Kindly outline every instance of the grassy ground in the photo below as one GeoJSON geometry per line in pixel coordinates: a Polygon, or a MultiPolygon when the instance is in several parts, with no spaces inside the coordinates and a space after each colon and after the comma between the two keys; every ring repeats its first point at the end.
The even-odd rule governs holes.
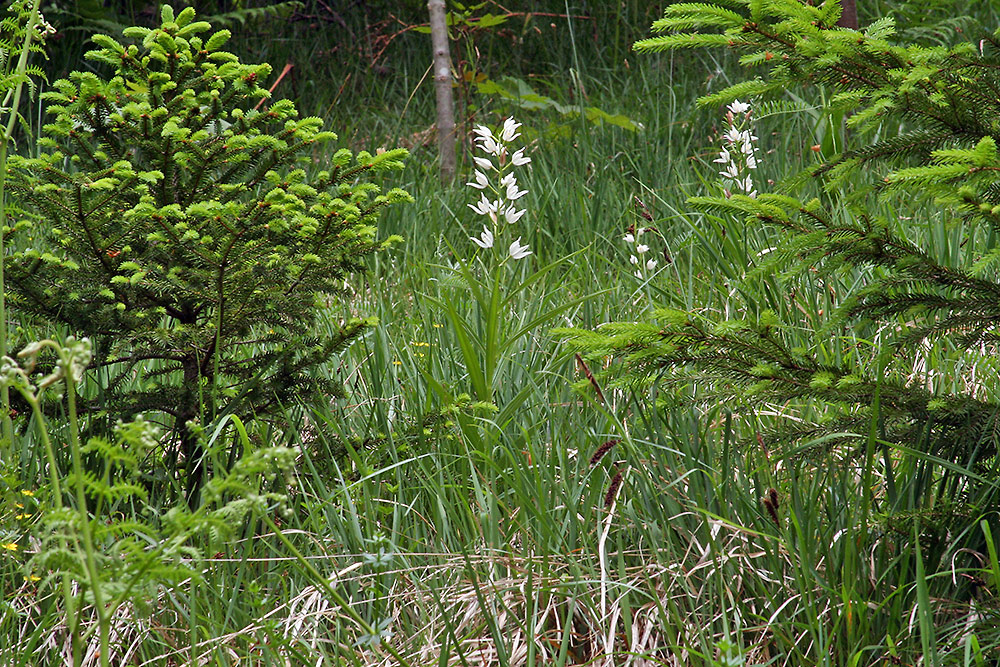
{"type": "MultiPolygon", "coordinates": [[[[300,73],[297,88],[305,113],[323,113],[345,142],[358,149],[411,144],[409,167],[394,181],[417,200],[384,216],[381,232],[402,235],[407,241],[374,261],[365,283],[354,287],[349,306],[328,309],[332,324],[351,314],[377,315],[381,324],[327,370],[347,380],[347,398],[287,407],[290,427],[252,426],[251,441],[296,446],[298,453],[282,539],[258,518],[239,527],[240,538],[220,545],[206,540],[202,576],[159,589],[146,608],[127,603],[115,619],[113,664],[210,664],[395,665],[388,644],[413,665],[764,665],[997,664],[996,563],[930,544],[919,553],[895,553],[887,536],[873,532],[877,509],[856,503],[864,479],[856,462],[835,451],[820,457],[783,456],[756,445],[752,434],[778,416],[810,417],[810,407],[719,405],[706,410],[655,410],[651,391],[605,387],[602,402],[551,329],[650,319],[657,305],[737,314],[770,309],[802,323],[803,339],[865,276],[849,274],[834,284],[809,275],[786,282],[764,275],[735,291],[737,281],[776,240],[773,231],[691,213],[684,199],[718,188],[712,163],[723,121],[717,109],[696,110],[694,98],[747,75],[721,54],[638,56],[625,50],[648,17],[642,14],[610,36],[589,21],[554,18],[528,60],[509,44],[478,64],[489,78],[512,72],[563,104],[580,103],[627,116],[644,128],[636,132],[479,95],[467,98],[466,149],[472,122],[497,125],[511,113],[518,118],[533,164],[521,181],[528,213],[518,226],[534,253],[508,285],[556,262],[543,279],[510,296],[501,316],[497,370],[477,388],[475,360],[489,353],[462,350],[463,334],[486,345],[485,315],[455,271],[457,260],[470,257],[480,223],[466,205],[479,194],[464,186],[439,186],[432,143],[423,144],[434,115],[421,34],[400,37],[386,72],[330,66],[344,87],[300,73]],[[444,431],[411,440],[393,435],[464,394],[495,403],[497,412],[458,412],[444,431]],[[623,236],[631,225],[650,226],[658,265],[649,279],[634,278],[623,236]],[[955,597],[955,579],[990,576],[996,578],[977,599],[955,597]],[[381,637],[362,631],[320,585],[319,574],[381,637]],[[778,503],[773,517],[761,502],[773,490],[778,503]]],[[[23,541],[24,549],[1,555],[0,665],[61,664],[70,644],[50,588],[25,578],[31,517],[0,520],[5,542],[23,541]]],[[[763,118],[756,129],[763,152],[760,176],[777,182],[818,158],[811,146],[841,146],[848,138],[821,113],[822,91],[790,91],[816,110],[763,118]]],[[[936,220],[925,220],[927,244],[956,248],[936,220]]],[[[920,218],[919,204],[886,201],[884,214],[920,218]]],[[[866,353],[843,341],[830,342],[830,355],[866,353]]],[[[303,43],[290,49],[303,62],[324,62],[303,43]]],[[[247,61],[270,56],[248,47],[247,61]]],[[[995,378],[985,378],[984,391],[996,391],[995,378]]],[[[24,436],[25,458],[37,444],[24,436]]]]}

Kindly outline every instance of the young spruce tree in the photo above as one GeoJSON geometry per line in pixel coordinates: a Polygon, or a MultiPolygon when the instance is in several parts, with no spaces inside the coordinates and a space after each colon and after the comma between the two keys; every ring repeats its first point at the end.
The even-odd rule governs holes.
{"type": "Polygon", "coordinates": [[[267,64],[249,65],[222,49],[231,34],[196,20],[190,6],[176,15],[164,4],[160,27],[125,29],[130,45],[100,34],[86,57],[112,73],[74,72],[44,95],[54,122],[44,127],[39,158],[11,157],[11,189],[24,208],[36,212],[32,244],[5,258],[10,304],[16,311],[58,325],[95,343],[93,367],[103,377],[101,397],[84,406],[89,412],[106,411],[112,419],[150,410],[171,415],[185,467],[188,496],[196,495],[205,468],[194,421],[206,422],[227,413],[254,418],[312,392],[337,393],[338,388],[315,370],[369,326],[369,320],[350,319],[330,334],[318,321],[331,295],[343,294],[348,276],[363,270],[365,257],[387,246],[376,238],[375,218],[382,206],[411,199],[399,188],[380,195],[378,186],[361,180],[369,173],[402,168],[403,149],[353,155],[347,149],[327,152],[336,135],[321,130],[321,118],[299,118],[292,101],[269,102],[263,85],[271,70],[267,64]]]}
{"type": "Polygon", "coordinates": [[[640,53],[715,46],[738,52],[742,65],[758,67],[762,75],[698,100],[711,107],[733,100],[766,97],[804,83],[834,93],[829,113],[849,113],[848,125],[860,131],[881,129],[878,140],[836,156],[810,173],[825,186],[824,202],[774,194],[695,197],[689,202],[702,211],[745,219],[748,225],[773,225],[783,230],[785,241],[757,271],[787,275],[795,271],[846,272],[863,277],[862,287],[845,299],[821,331],[809,322],[782,322],[772,313],[723,321],[706,314],[661,310],[653,323],[612,323],[596,331],[563,330],[572,343],[598,360],[610,355],[622,361],[606,376],[624,387],[696,387],[689,400],[710,406],[731,405],[752,413],[754,405],[821,406],[828,418],[814,423],[788,422],[762,437],[789,452],[808,441],[816,455],[833,448],[853,459],[877,454],[888,484],[872,499],[885,529],[905,541],[917,522],[929,561],[943,552],[946,541],[957,537],[985,553],[978,521],[997,525],[1000,407],[996,374],[1000,358],[1000,31],[954,47],[895,44],[893,20],[884,17],[860,31],[838,28],[838,1],[723,0],[670,5],[652,28],[661,34],[634,45],[640,53]],[[957,221],[962,231],[961,245],[975,251],[949,254],[914,241],[918,228],[936,223],[874,215],[878,199],[895,197],[927,203],[922,212],[957,221]],[[967,369],[978,365],[980,379],[913,377],[914,362],[927,344],[939,344],[967,369]],[[879,332],[879,348],[873,356],[828,354],[833,333],[849,340],[855,331],[879,332]],[[906,499],[907,490],[892,484],[903,462],[924,477],[916,498],[906,499]],[[813,345],[804,346],[789,334],[812,328],[813,345]],[[872,187],[857,189],[875,169],[883,174],[872,187]],[[848,195],[843,185],[849,181],[855,192],[848,195]]]}

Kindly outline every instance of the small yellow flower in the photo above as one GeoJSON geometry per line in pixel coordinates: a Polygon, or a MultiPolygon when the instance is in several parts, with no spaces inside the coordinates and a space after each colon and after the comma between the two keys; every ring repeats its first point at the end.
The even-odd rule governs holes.
{"type": "Polygon", "coordinates": [[[429,347],[430,345],[429,343],[420,341],[411,341],[411,345],[415,347],[429,347]]]}
{"type": "Polygon", "coordinates": [[[444,325],[443,325],[439,323],[434,323],[433,326],[435,328],[443,328],[444,325]]]}
{"type": "Polygon", "coordinates": [[[14,503],[15,507],[19,509],[23,509],[24,507],[25,506],[21,503],[14,503]]]}
{"type": "Polygon", "coordinates": [[[25,580],[29,581],[30,582],[36,582],[41,580],[41,577],[36,575],[24,575],[25,580]]]}
{"type": "Polygon", "coordinates": [[[15,519],[17,520],[21,520],[30,518],[32,515],[29,513],[23,513],[15,515],[15,519]]]}
{"type": "Polygon", "coordinates": [[[394,360],[393,363],[395,365],[401,365],[402,363],[402,362],[398,360],[394,360]]]}
{"type": "Polygon", "coordinates": [[[0,543],[0,548],[13,552],[17,551],[19,547],[16,543],[2,542],[4,543],[0,543]]]}
{"type": "Polygon", "coordinates": [[[21,494],[25,496],[32,497],[35,495],[34,491],[26,489],[21,489],[21,494]]]}

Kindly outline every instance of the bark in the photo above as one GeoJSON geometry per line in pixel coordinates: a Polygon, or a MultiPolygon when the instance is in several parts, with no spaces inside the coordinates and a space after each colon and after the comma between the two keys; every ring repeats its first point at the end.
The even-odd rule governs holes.
{"type": "Polygon", "coordinates": [[[856,0],[842,0],[842,13],[837,26],[858,30],[859,26],[856,4],[856,0]]]}
{"type": "Polygon", "coordinates": [[[433,52],[433,70],[436,94],[437,110],[437,129],[440,160],[440,175],[442,183],[448,184],[453,180],[456,169],[454,104],[453,97],[450,52],[446,19],[445,0],[429,0],[428,4],[433,52]]]}

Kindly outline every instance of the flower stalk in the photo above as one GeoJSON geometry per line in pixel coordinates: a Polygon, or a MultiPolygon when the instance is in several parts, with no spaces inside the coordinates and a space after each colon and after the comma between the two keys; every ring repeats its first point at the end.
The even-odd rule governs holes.
{"type": "Polygon", "coordinates": [[[752,134],[752,110],[750,104],[742,102],[737,99],[727,107],[726,118],[728,129],[723,135],[724,146],[714,162],[723,165],[719,173],[723,180],[724,193],[727,199],[732,197],[735,192],[755,199],[757,193],[751,173],[758,166],[756,141],[758,137],[752,134]]]}
{"type": "MultiPolygon", "coordinates": [[[[486,155],[473,157],[476,167],[472,180],[466,185],[481,192],[479,201],[468,205],[473,211],[487,220],[479,237],[469,237],[482,251],[492,249],[506,226],[516,224],[525,213],[527,209],[519,209],[516,202],[529,192],[520,188],[514,170],[530,163],[532,159],[524,154],[524,147],[511,151],[510,143],[521,136],[518,130],[522,125],[509,116],[504,122],[500,131],[496,135],[486,125],[479,125],[474,129],[476,147],[486,155]]],[[[508,245],[507,255],[500,263],[510,259],[516,261],[533,254],[528,245],[521,245],[521,236],[508,245]]]]}
{"type": "Polygon", "coordinates": [[[642,236],[647,233],[650,229],[640,227],[636,227],[629,231],[623,236],[623,240],[630,246],[631,253],[629,259],[630,263],[635,267],[634,275],[641,280],[646,277],[646,273],[654,271],[658,263],[656,259],[644,257],[650,250],[649,244],[643,242],[642,236]]]}

